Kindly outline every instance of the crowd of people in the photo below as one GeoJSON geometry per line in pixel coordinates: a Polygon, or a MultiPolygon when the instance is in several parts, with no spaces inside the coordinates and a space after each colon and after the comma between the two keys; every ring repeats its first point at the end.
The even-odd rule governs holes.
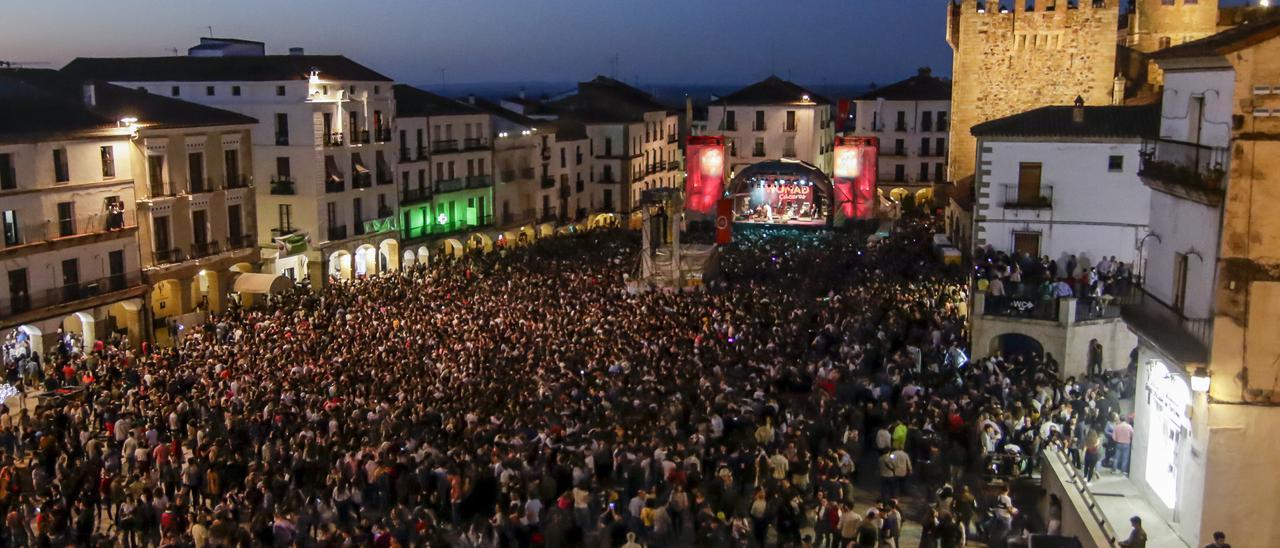
{"type": "Polygon", "coordinates": [[[991,297],[1011,297],[1036,301],[1048,301],[1065,297],[1074,297],[1095,302],[1103,302],[1125,293],[1134,285],[1135,275],[1131,264],[1120,261],[1114,256],[1104,256],[1094,264],[1086,258],[1079,258],[1073,254],[1069,255],[1060,263],[1046,255],[1038,258],[1025,252],[1006,253],[988,246],[979,249],[974,258],[977,289],[991,297]]]}
{"type": "Polygon", "coordinates": [[[175,348],[138,349],[122,338],[41,355],[21,341],[5,356],[6,377],[44,403],[34,409],[0,409],[0,545],[267,546],[895,546],[908,520],[920,526],[922,546],[958,547],[977,534],[998,545],[1018,529],[1046,527],[1021,518],[1008,487],[1044,444],[1058,444],[1086,463],[1098,461],[1097,437],[1116,432],[1116,394],[1104,383],[1059,379],[1052,363],[1020,357],[966,358],[964,271],[940,263],[929,247],[930,223],[907,219],[888,237],[870,243],[862,232],[742,231],[720,257],[721,276],[697,292],[627,291],[623,275],[635,272],[638,237],[613,229],[542,241],[522,249],[314,288],[304,284],[257,307],[228,309],[187,331],[175,348]]]}

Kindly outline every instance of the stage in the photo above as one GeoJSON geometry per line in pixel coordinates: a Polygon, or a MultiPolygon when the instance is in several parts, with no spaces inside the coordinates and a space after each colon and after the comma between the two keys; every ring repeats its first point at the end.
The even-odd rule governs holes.
{"type": "Polygon", "coordinates": [[[751,226],[756,227],[800,228],[827,228],[828,225],[825,219],[797,219],[783,220],[777,217],[772,221],[761,219],[740,218],[734,221],[735,225],[751,226]]]}

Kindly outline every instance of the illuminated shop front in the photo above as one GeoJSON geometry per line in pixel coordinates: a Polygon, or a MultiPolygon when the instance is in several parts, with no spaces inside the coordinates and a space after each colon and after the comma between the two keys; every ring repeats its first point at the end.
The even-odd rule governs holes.
{"type": "Polygon", "coordinates": [[[1189,381],[1184,374],[1158,359],[1148,361],[1149,372],[1144,390],[1150,420],[1147,440],[1145,464],[1141,478],[1166,508],[1171,510],[1177,507],[1182,465],[1182,456],[1191,432],[1190,411],[1192,403],[1192,393],[1189,381]]]}

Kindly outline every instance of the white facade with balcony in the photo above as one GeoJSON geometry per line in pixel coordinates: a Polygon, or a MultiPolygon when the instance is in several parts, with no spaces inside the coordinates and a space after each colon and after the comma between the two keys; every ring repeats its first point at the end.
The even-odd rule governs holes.
{"type": "Polygon", "coordinates": [[[795,84],[776,77],[771,77],[713,101],[708,107],[707,133],[725,136],[727,157],[731,172],[736,172],[749,165],[786,158],[795,159],[809,163],[828,174],[833,173],[834,113],[829,101],[815,93],[795,84]]]}

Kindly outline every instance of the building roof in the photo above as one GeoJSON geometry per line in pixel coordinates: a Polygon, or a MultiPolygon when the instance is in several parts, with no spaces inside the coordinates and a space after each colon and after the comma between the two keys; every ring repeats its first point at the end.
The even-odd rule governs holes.
{"type": "Polygon", "coordinates": [[[523,126],[531,128],[537,126],[540,122],[529,117],[506,108],[492,101],[478,97],[475,100],[474,106],[479,109],[485,111],[494,116],[502,118],[510,122],[523,126]]]}
{"type": "Polygon", "coordinates": [[[970,130],[975,137],[1075,137],[1142,138],[1154,137],[1159,133],[1160,117],[1160,104],[1134,106],[1053,106],[1043,107],[976,125],[970,130]],[[1074,115],[1075,108],[1081,108],[1084,114],[1082,122],[1075,122],[1074,115]]]}
{"type": "Polygon", "coordinates": [[[804,97],[808,96],[810,102],[821,105],[829,105],[830,101],[818,94],[799,85],[775,76],[771,76],[763,80],[745,87],[718,99],[714,104],[735,105],[796,105],[809,104],[804,101],[804,97]]]}
{"type": "Polygon", "coordinates": [[[168,57],[96,58],[77,58],[64,67],[63,71],[81,78],[123,82],[184,81],[198,82],[209,81],[283,81],[306,80],[313,70],[318,70],[321,77],[330,80],[391,82],[390,78],[340,55],[267,55],[261,56],[209,57],[172,56],[168,57]]]}
{"type": "Polygon", "coordinates": [[[1273,17],[1259,21],[1246,23],[1204,38],[1150,53],[1152,59],[1165,59],[1199,57],[1208,57],[1224,55],[1244,49],[1271,39],[1280,36],[1280,17],[1273,17]]]}
{"type": "MultiPolygon", "coordinates": [[[[546,113],[561,117],[570,117],[587,124],[632,123],[642,121],[645,114],[658,111],[666,113],[668,109],[651,95],[636,88],[617,80],[602,76],[598,76],[591,81],[579,83],[577,91],[562,98],[544,103],[546,113]]],[[[544,112],[538,109],[539,114],[544,112]]]]}
{"type": "Polygon", "coordinates": [[[909,101],[928,101],[932,100],[945,101],[951,99],[952,85],[950,80],[932,76],[930,68],[919,68],[917,75],[889,85],[871,90],[855,98],[855,100],[875,100],[879,99],[909,101]]]}
{"type": "Polygon", "coordinates": [[[44,69],[0,69],[0,121],[0,139],[32,137],[118,128],[123,118],[136,118],[141,127],[159,129],[254,124],[258,121],[248,116],[216,108],[160,96],[99,81],[86,81],[57,71],[44,69]],[[94,85],[95,105],[86,104],[84,86],[89,83],[94,85]]]}
{"type": "Polygon", "coordinates": [[[408,85],[399,84],[393,87],[396,103],[397,117],[412,117],[485,114],[485,111],[464,102],[442,96],[408,85]]]}

